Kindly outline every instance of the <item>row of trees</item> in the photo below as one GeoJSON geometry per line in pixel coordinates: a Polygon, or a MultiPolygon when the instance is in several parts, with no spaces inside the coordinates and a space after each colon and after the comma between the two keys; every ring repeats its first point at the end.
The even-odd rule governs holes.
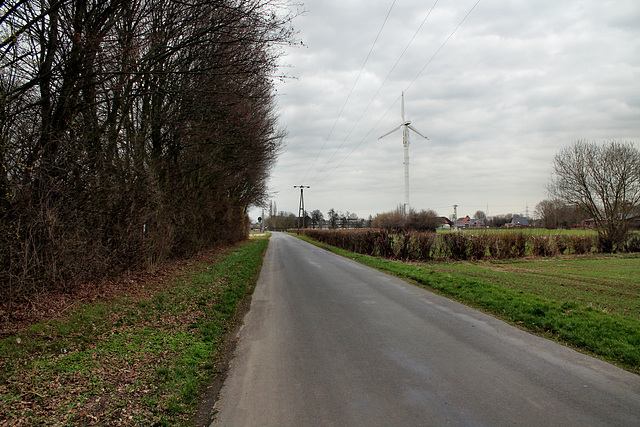
{"type": "Polygon", "coordinates": [[[65,281],[121,269],[243,238],[246,232],[246,207],[264,202],[267,174],[276,157],[285,134],[278,127],[274,108],[273,81],[281,46],[292,41],[291,16],[278,0],[47,0],[37,2],[20,0],[0,2],[0,205],[0,282],[7,293],[24,290],[26,285],[65,281]]]}
{"type": "MultiPolygon", "coordinates": [[[[523,217],[523,214],[515,214],[511,213],[498,215],[488,216],[483,210],[477,210],[473,217],[475,219],[481,219],[484,221],[484,225],[489,227],[496,228],[500,228],[512,222],[513,217],[523,217]]],[[[533,219],[526,217],[530,224],[533,219]]]]}
{"type": "MultiPolygon", "coordinates": [[[[411,208],[406,216],[403,212],[402,204],[396,210],[379,214],[374,217],[370,215],[368,219],[359,218],[357,214],[348,212],[341,212],[331,208],[325,216],[320,210],[314,210],[310,212],[305,212],[305,228],[327,228],[331,229],[344,228],[380,228],[390,230],[409,230],[420,231],[435,230],[444,224],[443,217],[432,210],[416,210],[411,208]]],[[[281,211],[279,212],[271,211],[269,215],[265,220],[265,225],[273,229],[301,228],[300,220],[294,213],[281,211]]],[[[482,211],[477,211],[473,217],[477,219],[483,218],[487,227],[500,228],[511,222],[513,216],[523,216],[511,214],[488,216],[482,211]]],[[[543,227],[554,228],[568,227],[581,221],[576,222],[565,222],[551,226],[542,225],[543,227]]]]}
{"type": "Polygon", "coordinates": [[[434,210],[426,210],[417,211],[411,208],[405,213],[404,206],[401,205],[394,211],[378,214],[373,220],[371,225],[375,228],[379,228],[389,230],[402,230],[425,231],[436,231],[437,228],[442,225],[442,220],[434,210]]]}
{"type": "Polygon", "coordinates": [[[563,201],[556,199],[552,200],[548,199],[538,203],[535,208],[535,215],[539,220],[539,225],[544,228],[553,229],[559,229],[557,228],[567,229],[572,227],[583,226],[585,222],[590,216],[585,212],[576,206],[572,206],[563,201]]]}
{"type": "Polygon", "coordinates": [[[277,230],[299,228],[303,228],[302,220],[304,223],[304,227],[313,229],[318,228],[329,228],[333,229],[342,228],[360,228],[372,226],[372,217],[367,220],[360,218],[355,213],[335,211],[332,207],[327,213],[326,218],[320,210],[314,210],[310,212],[305,212],[305,216],[303,220],[292,213],[283,211],[277,212],[273,209],[274,203],[271,201],[271,208],[269,212],[269,217],[265,218],[265,225],[268,229],[277,230]]]}

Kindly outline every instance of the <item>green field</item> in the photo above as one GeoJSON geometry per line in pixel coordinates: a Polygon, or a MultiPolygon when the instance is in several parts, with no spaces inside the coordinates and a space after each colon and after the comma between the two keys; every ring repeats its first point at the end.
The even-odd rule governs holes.
{"type": "Polygon", "coordinates": [[[519,327],[616,364],[632,372],[640,373],[640,254],[610,255],[565,255],[556,257],[476,262],[448,262],[410,263],[357,254],[313,241],[305,237],[299,237],[326,249],[387,273],[403,278],[417,285],[493,315],[519,327]]]}
{"type": "Polygon", "coordinates": [[[494,285],[516,290],[520,290],[543,297],[563,302],[575,302],[587,307],[592,307],[604,311],[640,319],[640,254],[607,256],[572,256],[544,259],[511,260],[507,262],[456,262],[423,264],[425,268],[481,280],[489,281],[494,285]]]}

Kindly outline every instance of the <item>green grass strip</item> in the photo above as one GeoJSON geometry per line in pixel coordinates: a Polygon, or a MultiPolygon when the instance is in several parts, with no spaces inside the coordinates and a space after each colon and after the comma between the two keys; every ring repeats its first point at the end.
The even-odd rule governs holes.
{"type": "Polygon", "coordinates": [[[182,277],[144,300],[123,298],[111,302],[86,304],[65,320],[44,322],[32,326],[27,333],[0,340],[0,419],[11,425],[89,425],[99,420],[101,425],[118,424],[137,426],[189,426],[203,390],[212,381],[217,356],[223,342],[224,334],[229,330],[241,300],[254,290],[269,239],[263,238],[251,240],[219,255],[213,263],[201,265],[197,272],[182,277]]]}
{"type": "Polygon", "coordinates": [[[299,236],[299,238],[368,266],[401,278],[408,279],[415,282],[420,286],[491,314],[506,321],[609,361],[635,373],[640,373],[640,319],[605,312],[592,307],[585,307],[573,302],[562,302],[534,295],[521,290],[515,290],[498,286],[479,278],[469,278],[459,274],[439,272],[421,266],[352,253],[299,236]]]}

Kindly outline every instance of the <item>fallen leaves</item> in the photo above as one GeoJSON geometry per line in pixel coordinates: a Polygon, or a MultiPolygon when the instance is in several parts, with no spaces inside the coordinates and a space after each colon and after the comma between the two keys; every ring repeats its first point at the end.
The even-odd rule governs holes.
{"type": "Polygon", "coordinates": [[[109,301],[119,296],[128,296],[132,298],[143,299],[147,298],[159,289],[168,284],[178,276],[192,271],[203,263],[212,262],[225,248],[217,248],[207,251],[203,251],[189,258],[168,261],[162,264],[152,266],[150,270],[142,271],[130,271],[118,277],[92,281],[65,284],[52,289],[21,298],[17,300],[0,300],[0,338],[18,334],[23,332],[31,325],[46,319],[59,319],[69,315],[76,308],[84,302],[109,301]]]}
{"type": "Polygon", "coordinates": [[[173,361],[180,356],[180,343],[167,346],[165,337],[180,334],[187,336],[199,314],[196,302],[185,303],[186,309],[180,312],[168,310],[145,317],[144,309],[139,307],[139,303],[150,303],[157,292],[168,287],[179,276],[204,268],[201,262],[212,261],[220,251],[211,251],[190,260],[181,260],[162,266],[149,273],[131,273],[124,278],[96,283],[78,284],[68,292],[56,292],[11,305],[2,302],[0,336],[13,336],[20,332],[20,337],[12,338],[13,344],[28,350],[34,342],[43,343],[19,360],[9,360],[0,354],[0,427],[31,425],[104,425],[115,426],[148,425],[160,419],[167,408],[168,396],[177,391],[161,389],[158,378],[163,366],[172,366],[173,361]],[[107,314],[102,325],[89,324],[89,336],[80,336],[76,333],[61,334],[55,327],[53,322],[47,322],[35,329],[30,327],[37,322],[63,319],[73,315],[84,302],[111,301],[117,298],[128,301],[127,309],[107,314]]]}

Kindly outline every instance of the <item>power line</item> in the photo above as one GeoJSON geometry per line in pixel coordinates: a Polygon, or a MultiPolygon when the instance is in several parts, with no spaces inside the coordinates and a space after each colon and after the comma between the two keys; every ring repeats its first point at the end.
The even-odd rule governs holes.
{"type": "MultiPolygon", "coordinates": [[[[407,44],[391,69],[359,117],[328,161],[325,164],[316,174],[315,178],[320,175],[333,159],[337,153],[342,147],[348,138],[364,116],[382,89],[410,46],[438,3],[438,0],[436,0],[423,20],[407,44]]],[[[340,165],[346,158],[339,163],[340,165]]]]}
{"type": "Polygon", "coordinates": [[[300,192],[299,207],[298,213],[299,223],[298,225],[299,227],[301,222],[302,226],[303,230],[305,227],[305,218],[304,195],[304,188],[310,188],[310,186],[300,185],[298,186],[294,186],[294,188],[300,188],[300,192]]]}
{"type": "Polygon", "coordinates": [[[355,150],[359,147],[361,143],[365,141],[373,131],[380,123],[389,113],[393,108],[397,102],[400,98],[400,95],[391,106],[378,120],[374,125],[368,132],[354,147],[345,158],[342,159],[330,172],[317,182],[318,183],[322,182],[327,178],[341,165],[346,161],[355,150]]]}
{"type": "MultiPolygon", "coordinates": [[[[330,176],[338,167],[342,165],[369,136],[389,113],[393,108],[400,98],[399,96],[389,108],[376,122],[370,129],[366,135],[357,143],[351,151],[324,176],[319,181],[317,178],[331,162],[346,140],[351,134],[364,115],[368,110],[382,88],[386,83],[390,76],[428,18],[439,1],[436,0],[409,42],[392,68],[360,116],[329,160],[314,177],[311,183],[320,183],[330,176]]],[[[317,161],[344,110],[349,99],[361,74],[386,23],[392,8],[396,4],[394,0],[381,27],[360,71],[339,114],[330,131],[322,147],[305,176],[306,178],[317,161]]],[[[480,2],[482,0],[478,0],[471,8],[418,73],[405,89],[405,93],[433,61],[448,42],[470,15],[480,2]]]]}
{"type": "Polygon", "coordinates": [[[343,105],[339,112],[337,117],[334,122],[322,146],[313,162],[309,168],[303,179],[305,180],[314,166],[327,143],[350,98],[357,83],[366,65],[375,46],[393,8],[397,0],[393,0],[393,1],[382,24],[372,45],[356,78],[343,105]]]}
{"type": "MultiPolygon", "coordinates": [[[[441,45],[409,84],[404,91],[407,91],[430,64],[444,47],[480,2],[482,0],[478,0],[464,17],[458,24],[441,45]]],[[[330,172],[317,182],[321,182],[333,173],[360,145],[373,131],[378,125],[389,113],[400,98],[399,96],[394,102],[369,131],[355,146],[347,156],[340,161],[330,172]]],[[[436,1],[425,18],[398,60],[393,67],[372,99],[369,103],[356,123],[349,132],[349,136],[353,130],[375,99],[382,88],[393,71],[411,43],[437,3],[436,1]]],[[[329,163],[343,144],[341,144],[327,163],[329,163]]],[[[316,176],[322,172],[326,166],[326,164],[318,173],[316,176]]]]}
{"type": "Polygon", "coordinates": [[[456,27],[432,56],[405,89],[405,93],[407,91],[430,64],[433,60],[443,48],[464,22],[467,18],[473,11],[480,2],[482,0],[477,0],[477,1],[456,27]]]}

